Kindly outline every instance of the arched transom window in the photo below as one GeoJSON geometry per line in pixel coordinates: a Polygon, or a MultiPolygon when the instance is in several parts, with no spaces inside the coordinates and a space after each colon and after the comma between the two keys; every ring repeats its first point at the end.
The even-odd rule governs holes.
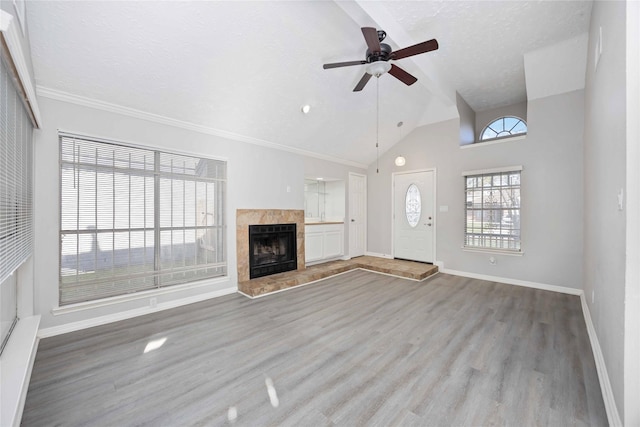
{"type": "Polygon", "coordinates": [[[480,140],[483,141],[513,136],[527,133],[527,124],[521,119],[511,116],[505,116],[495,120],[485,127],[481,135],[480,140]]]}

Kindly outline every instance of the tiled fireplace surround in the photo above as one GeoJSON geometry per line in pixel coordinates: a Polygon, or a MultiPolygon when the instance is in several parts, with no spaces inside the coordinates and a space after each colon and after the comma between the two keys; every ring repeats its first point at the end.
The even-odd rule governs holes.
{"type": "Polygon", "coordinates": [[[303,210],[280,210],[258,209],[238,209],[236,213],[236,238],[238,282],[244,282],[250,280],[249,255],[249,225],[268,224],[285,224],[296,223],[297,258],[297,271],[305,270],[305,250],[304,237],[305,231],[303,210]]]}

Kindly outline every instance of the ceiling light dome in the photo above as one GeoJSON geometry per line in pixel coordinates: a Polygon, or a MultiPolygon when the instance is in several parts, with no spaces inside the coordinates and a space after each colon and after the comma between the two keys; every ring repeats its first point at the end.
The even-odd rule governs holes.
{"type": "Polygon", "coordinates": [[[383,61],[377,61],[370,64],[366,67],[366,71],[367,73],[377,77],[387,72],[391,69],[391,64],[387,62],[383,61]]]}

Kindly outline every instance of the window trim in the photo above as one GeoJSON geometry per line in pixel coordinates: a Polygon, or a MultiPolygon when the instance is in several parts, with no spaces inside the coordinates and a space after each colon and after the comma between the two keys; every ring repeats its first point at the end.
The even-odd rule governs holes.
{"type": "MultiPolygon", "coordinates": [[[[59,148],[63,138],[82,140],[103,144],[115,145],[127,148],[151,151],[157,154],[183,156],[206,160],[210,160],[224,163],[225,170],[223,178],[212,178],[211,180],[223,183],[222,196],[222,206],[218,214],[222,216],[223,222],[217,227],[223,229],[223,238],[222,245],[223,261],[218,263],[225,268],[225,274],[216,276],[200,278],[187,282],[168,284],[121,294],[98,297],[90,300],[61,303],[58,296],[56,308],[51,311],[55,315],[62,314],[146,298],[157,295],[182,291],[189,289],[212,285],[218,283],[229,281],[228,238],[229,223],[228,225],[229,211],[227,197],[228,187],[228,161],[227,157],[214,156],[186,150],[175,149],[144,143],[135,143],[128,141],[58,130],[58,142],[59,148]]],[[[62,184],[60,180],[59,185],[60,194],[58,196],[59,209],[58,234],[62,235],[62,184]]],[[[59,278],[61,278],[60,274],[62,253],[62,242],[60,242],[58,268],[59,278]]],[[[69,163],[62,160],[62,151],[60,155],[58,168],[60,175],[64,163],[69,163]]],[[[162,270],[154,270],[154,278],[162,274],[162,270]]],[[[59,280],[58,285],[58,294],[61,284],[59,280]]],[[[166,227],[158,226],[160,231],[166,227]]],[[[191,228],[189,225],[181,228],[191,228]]]]}
{"type": "Polygon", "coordinates": [[[520,134],[520,135],[504,137],[491,140],[488,140],[461,145],[459,148],[462,149],[474,148],[490,146],[496,144],[500,144],[509,142],[513,142],[526,139],[526,134],[520,134]]]}
{"type": "MultiPolygon", "coordinates": [[[[522,177],[523,165],[517,165],[515,166],[511,166],[485,169],[465,171],[461,173],[464,181],[465,203],[465,210],[464,241],[466,242],[467,237],[466,224],[467,218],[466,195],[467,189],[466,182],[466,178],[471,176],[488,175],[493,175],[505,173],[516,172],[520,173],[521,178],[522,177]]],[[[520,226],[519,230],[520,234],[519,245],[519,249],[494,248],[482,246],[470,246],[465,243],[462,244],[463,251],[472,252],[478,252],[499,254],[517,256],[521,256],[524,254],[524,250],[522,246],[522,227],[520,226]]],[[[522,208],[521,204],[517,211],[522,212],[522,208]]],[[[520,181],[520,192],[522,189],[520,181]]]]}
{"type": "MultiPolygon", "coordinates": [[[[22,288],[19,274],[23,266],[34,256],[34,147],[33,140],[34,124],[23,98],[19,79],[15,78],[14,66],[11,55],[5,55],[4,49],[0,48],[0,112],[0,186],[0,268],[0,298],[6,298],[1,309],[3,318],[9,326],[0,331],[0,355],[7,348],[10,339],[21,318],[21,294],[22,288]]],[[[6,12],[0,11],[0,18],[6,12]]]]}
{"type": "MultiPolygon", "coordinates": [[[[527,135],[528,131],[528,124],[524,119],[514,115],[505,115],[496,118],[490,121],[487,125],[483,127],[482,131],[478,134],[478,141],[475,143],[481,144],[486,142],[490,142],[504,140],[527,135]],[[496,137],[483,139],[482,136],[489,127],[497,121],[506,119],[507,118],[511,118],[516,119],[524,124],[527,130],[524,132],[512,134],[509,130],[509,135],[498,136],[496,137]]],[[[494,132],[496,131],[492,129],[494,132]]]]}
{"type": "MultiPolygon", "coordinates": [[[[99,299],[62,305],[59,304],[50,311],[55,316],[77,312],[139,300],[144,299],[200,288],[206,287],[230,281],[228,275],[175,285],[136,292],[134,293],[118,295],[99,299]]],[[[221,296],[236,292],[237,288],[224,288],[205,294],[198,294],[191,297],[186,297],[191,301],[187,303],[202,301],[200,300],[211,298],[213,293],[216,296],[221,296]]],[[[184,302],[176,304],[172,302],[171,307],[188,304],[184,302]]],[[[147,309],[147,308],[156,309],[146,303],[142,308],[147,309]]],[[[165,304],[158,302],[158,306],[163,305],[163,309],[165,304]]]]}
{"type": "Polygon", "coordinates": [[[461,249],[466,252],[485,253],[504,255],[513,256],[524,256],[524,251],[522,248],[519,250],[497,249],[476,247],[462,245],[461,249]]]}

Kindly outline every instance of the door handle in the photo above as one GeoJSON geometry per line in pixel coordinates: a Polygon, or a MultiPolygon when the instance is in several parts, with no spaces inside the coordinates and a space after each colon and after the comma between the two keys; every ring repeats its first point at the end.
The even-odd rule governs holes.
{"type": "Polygon", "coordinates": [[[428,224],[424,224],[428,226],[432,226],[432,223],[426,223],[428,224]]]}
{"type": "Polygon", "coordinates": [[[355,222],[355,219],[351,219],[351,222],[355,222]]]}

